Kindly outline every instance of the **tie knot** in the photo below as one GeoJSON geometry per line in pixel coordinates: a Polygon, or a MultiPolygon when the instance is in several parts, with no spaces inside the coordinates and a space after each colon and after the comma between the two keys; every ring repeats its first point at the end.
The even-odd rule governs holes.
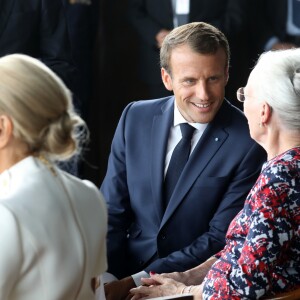
{"type": "Polygon", "coordinates": [[[189,139],[191,139],[193,135],[193,133],[195,129],[195,128],[191,126],[187,123],[183,123],[181,124],[180,125],[181,132],[182,134],[182,138],[189,139]]]}

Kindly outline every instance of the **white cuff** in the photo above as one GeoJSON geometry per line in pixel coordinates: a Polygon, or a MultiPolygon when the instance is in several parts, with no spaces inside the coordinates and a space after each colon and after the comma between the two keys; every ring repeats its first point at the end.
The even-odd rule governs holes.
{"type": "Polygon", "coordinates": [[[147,272],[143,271],[140,272],[133,275],[132,276],[133,279],[137,287],[143,284],[141,280],[141,278],[149,278],[150,276],[147,272]]]}

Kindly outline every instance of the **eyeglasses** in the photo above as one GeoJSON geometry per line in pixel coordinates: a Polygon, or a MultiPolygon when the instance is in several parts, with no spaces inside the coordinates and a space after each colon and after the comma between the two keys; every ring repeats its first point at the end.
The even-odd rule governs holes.
{"type": "Polygon", "coordinates": [[[237,97],[238,101],[243,102],[244,102],[246,98],[245,97],[244,91],[244,87],[240,87],[237,91],[237,97]]]}

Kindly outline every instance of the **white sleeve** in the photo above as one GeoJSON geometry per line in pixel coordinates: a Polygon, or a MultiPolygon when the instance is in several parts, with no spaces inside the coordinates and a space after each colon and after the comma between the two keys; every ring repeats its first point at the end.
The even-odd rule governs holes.
{"type": "Polygon", "coordinates": [[[0,299],[5,300],[10,298],[10,294],[15,284],[18,279],[21,268],[22,262],[22,247],[21,242],[20,229],[16,220],[12,212],[4,205],[0,203],[0,243],[1,247],[0,254],[0,299]]]}
{"type": "Polygon", "coordinates": [[[96,300],[105,300],[106,298],[104,288],[104,284],[102,275],[100,275],[99,278],[100,281],[100,285],[96,290],[95,296],[96,300]]]}
{"type": "Polygon", "coordinates": [[[100,204],[101,206],[101,212],[99,212],[99,214],[98,219],[99,217],[102,221],[101,230],[103,232],[98,232],[98,235],[102,234],[101,247],[98,263],[98,274],[100,274],[104,273],[107,269],[108,265],[107,264],[107,253],[106,240],[107,232],[108,220],[107,209],[104,198],[103,198],[102,194],[98,189],[97,191],[98,195],[100,204]]]}
{"type": "Polygon", "coordinates": [[[131,275],[137,287],[143,285],[142,281],[140,280],[143,278],[148,278],[151,276],[145,271],[141,271],[135,274],[131,275]]]}

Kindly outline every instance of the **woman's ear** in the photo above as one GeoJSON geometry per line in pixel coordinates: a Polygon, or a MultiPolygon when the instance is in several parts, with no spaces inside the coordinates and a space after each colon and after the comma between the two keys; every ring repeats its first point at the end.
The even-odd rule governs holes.
{"type": "Polygon", "coordinates": [[[13,124],[11,119],[6,115],[0,115],[0,149],[4,148],[9,142],[13,134],[13,124]]]}
{"type": "Polygon", "coordinates": [[[264,102],[261,107],[261,124],[265,124],[269,122],[270,119],[272,114],[272,109],[268,103],[264,102]]]}

